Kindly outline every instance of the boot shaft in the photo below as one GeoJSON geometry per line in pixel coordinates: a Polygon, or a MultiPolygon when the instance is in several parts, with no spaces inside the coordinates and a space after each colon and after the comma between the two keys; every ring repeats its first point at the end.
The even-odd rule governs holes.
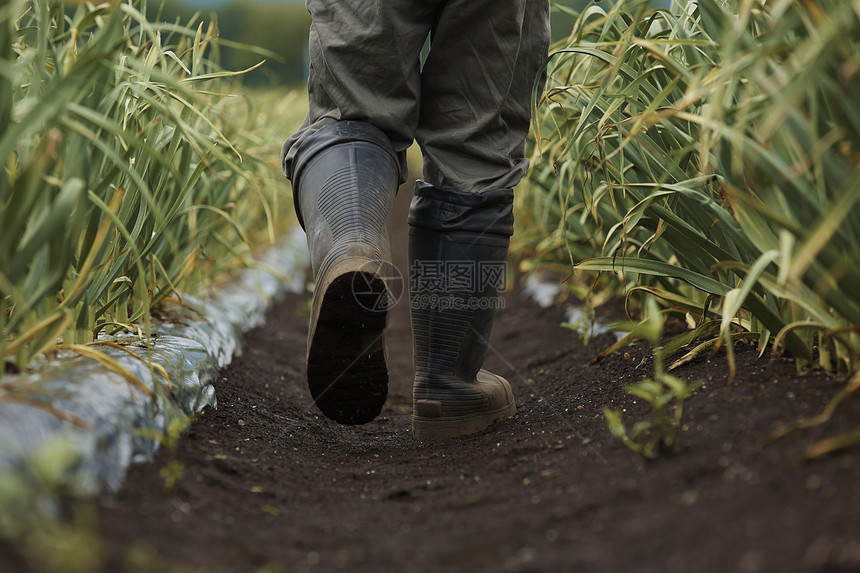
{"type": "Polygon", "coordinates": [[[463,384],[473,382],[484,360],[495,311],[500,304],[498,294],[504,284],[506,257],[512,225],[512,194],[510,190],[496,190],[482,196],[435,188],[421,182],[417,188],[409,219],[410,302],[415,344],[415,382],[414,391],[416,399],[446,391],[464,391],[463,384]]]}
{"type": "Polygon", "coordinates": [[[307,234],[314,276],[318,276],[332,262],[347,257],[363,258],[376,261],[390,261],[390,240],[393,199],[400,179],[398,159],[384,134],[370,125],[359,122],[337,122],[319,130],[305,141],[296,160],[293,178],[294,196],[298,218],[307,234]]]}

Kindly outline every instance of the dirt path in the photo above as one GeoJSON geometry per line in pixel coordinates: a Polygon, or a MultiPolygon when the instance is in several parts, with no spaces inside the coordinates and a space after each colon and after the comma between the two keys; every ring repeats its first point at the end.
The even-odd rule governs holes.
{"type": "MultiPolygon", "coordinates": [[[[221,373],[217,385],[219,407],[197,419],[175,452],[185,471],[181,483],[166,495],[159,472],[169,457],[164,453],[156,464],[133,467],[123,492],[98,500],[100,527],[115,556],[105,571],[164,571],[251,572],[267,566],[266,571],[745,571],[860,571],[860,466],[857,450],[802,465],[795,462],[803,448],[817,439],[858,425],[860,406],[852,401],[823,429],[798,433],[763,449],[759,443],[777,423],[819,412],[839,385],[818,373],[798,376],[792,362],[780,361],[770,368],[750,350],[738,349],[739,380],[727,387],[723,356],[686,365],[678,375],[706,381],[688,404],[679,452],[648,464],[609,435],[600,410],[603,405],[623,406],[632,420],[645,411],[623,392],[623,385],[649,374],[648,348],[641,344],[592,366],[584,366],[608,339],[583,347],[574,334],[557,326],[564,319],[559,308],[542,310],[513,291],[497,321],[486,366],[511,380],[520,407],[516,417],[477,437],[429,445],[414,442],[409,435],[411,347],[405,303],[396,307],[389,336],[392,380],[389,399],[380,419],[361,427],[341,427],[317,414],[303,382],[307,296],[290,296],[271,310],[266,327],[249,333],[243,355],[221,373]]],[[[404,256],[403,228],[395,238],[399,259],[404,256]]],[[[401,216],[409,196],[398,198],[401,216]]]]}

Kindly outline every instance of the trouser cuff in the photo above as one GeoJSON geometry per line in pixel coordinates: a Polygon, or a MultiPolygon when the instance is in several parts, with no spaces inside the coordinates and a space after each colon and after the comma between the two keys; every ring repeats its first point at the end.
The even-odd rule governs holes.
{"type": "Polygon", "coordinates": [[[513,190],[508,188],[490,190],[479,193],[471,193],[432,185],[419,179],[416,184],[408,221],[410,226],[423,228],[441,232],[464,231],[509,236],[513,235],[513,190]]]}

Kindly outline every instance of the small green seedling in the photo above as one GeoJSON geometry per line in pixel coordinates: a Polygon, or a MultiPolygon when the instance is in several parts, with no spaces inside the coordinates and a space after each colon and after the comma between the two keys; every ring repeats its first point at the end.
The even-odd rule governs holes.
{"type": "Polygon", "coordinates": [[[667,373],[664,366],[664,350],[660,343],[665,319],[654,300],[650,297],[646,303],[645,319],[638,323],[625,323],[618,326],[632,332],[635,336],[646,339],[654,348],[654,376],[629,385],[626,389],[628,393],[641,399],[651,405],[652,416],[638,422],[628,431],[623,421],[621,410],[604,407],[603,410],[610,432],[632,450],[649,459],[655,459],[660,452],[670,451],[674,444],[680,426],[683,413],[683,404],[701,384],[699,381],[687,382],[667,373]]]}

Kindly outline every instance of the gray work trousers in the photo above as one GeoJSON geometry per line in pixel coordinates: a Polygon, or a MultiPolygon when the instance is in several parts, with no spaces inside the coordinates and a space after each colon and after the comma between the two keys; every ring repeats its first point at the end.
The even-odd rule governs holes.
{"type": "Polygon", "coordinates": [[[300,129],[285,142],[282,152],[284,171],[290,178],[292,162],[304,139],[324,125],[343,120],[365,121],[384,131],[405,165],[405,150],[416,140],[424,156],[423,178],[433,185],[471,192],[514,187],[524,175],[528,166],[523,149],[530,123],[532,89],[543,89],[543,78],[536,78],[549,48],[549,0],[306,0],[313,20],[310,31],[309,112],[300,129]],[[432,46],[422,69],[419,56],[429,32],[432,46]]]}

